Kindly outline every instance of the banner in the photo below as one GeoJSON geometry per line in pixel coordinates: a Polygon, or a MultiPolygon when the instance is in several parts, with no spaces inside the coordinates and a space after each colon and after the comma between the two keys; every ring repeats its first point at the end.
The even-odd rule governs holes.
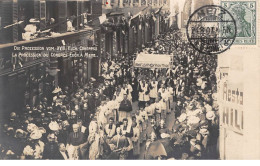
{"type": "Polygon", "coordinates": [[[172,65],[173,57],[172,55],[158,54],[146,54],[140,53],[142,54],[138,54],[136,59],[134,63],[134,67],[139,68],[170,68],[172,65]]]}

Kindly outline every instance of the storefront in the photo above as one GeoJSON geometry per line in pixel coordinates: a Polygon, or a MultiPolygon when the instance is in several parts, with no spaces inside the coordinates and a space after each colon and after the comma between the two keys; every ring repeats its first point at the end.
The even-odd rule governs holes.
{"type": "Polygon", "coordinates": [[[241,49],[241,47],[232,46],[233,48],[218,56],[218,71],[217,75],[219,79],[218,84],[218,96],[220,123],[219,150],[221,159],[228,160],[259,159],[260,157],[260,148],[260,105],[259,101],[260,97],[260,81],[259,72],[260,68],[259,65],[260,61],[259,52],[260,50],[256,48],[249,48],[241,49]],[[241,54],[244,50],[248,54],[241,54]]]}
{"type": "Polygon", "coordinates": [[[23,111],[25,104],[29,104],[31,106],[35,106],[35,104],[39,102],[40,97],[44,95],[47,96],[51,91],[54,84],[54,77],[50,76],[47,70],[49,66],[49,58],[38,58],[31,60],[27,59],[23,59],[17,60],[19,59],[12,58],[12,53],[10,49],[5,49],[5,51],[1,50],[1,59],[0,57],[2,67],[0,71],[0,85],[1,89],[0,98],[0,103],[1,117],[5,117],[12,111],[19,112],[23,111]],[[20,63],[22,66],[21,68],[20,63]]]}

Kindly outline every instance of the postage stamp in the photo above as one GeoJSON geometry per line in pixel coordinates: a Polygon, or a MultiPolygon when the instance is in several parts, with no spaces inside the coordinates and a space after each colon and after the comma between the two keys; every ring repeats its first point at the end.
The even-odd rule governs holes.
{"type": "Polygon", "coordinates": [[[237,32],[236,23],[235,19],[229,11],[220,6],[214,5],[207,5],[200,8],[193,12],[189,18],[188,23],[186,28],[187,36],[188,40],[193,47],[198,51],[202,53],[211,55],[214,54],[219,54],[229,49],[235,40],[237,32]]]}
{"type": "Polygon", "coordinates": [[[256,45],[256,19],[256,1],[221,1],[221,6],[230,12],[236,21],[237,28],[237,32],[235,42],[234,40],[234,45],[256,45]]]}

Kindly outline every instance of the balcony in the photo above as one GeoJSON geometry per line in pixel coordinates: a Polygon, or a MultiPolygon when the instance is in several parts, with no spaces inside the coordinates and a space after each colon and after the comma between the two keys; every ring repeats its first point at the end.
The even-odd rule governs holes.
{"type": "Polygon", "coordinates": [[[95,29],[88,27],[77,31],[61,33],[59,35],[55,36],[49,36],[36,38],[32,40],[24,41],[20,41],[12,43],[0,44],[0,50],[6,48],[12,47],[14,46],[25,45],[33,43],[33,44],[36,43],[43,42],[47,40],[54,39],[58,39],[64,37],[66,37],[74,35],[82,35],[84,33],[89,33],[93,34],[99,29],[95,29]]]}

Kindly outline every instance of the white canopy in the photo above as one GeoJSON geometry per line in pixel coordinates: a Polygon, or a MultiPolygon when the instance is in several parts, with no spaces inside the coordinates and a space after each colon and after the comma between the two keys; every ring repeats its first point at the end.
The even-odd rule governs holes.
{"type": "Polygon", "coordinates": [[[173,56],[172,55],[158,54],[148,54],[140,53],[142,54],[138,54],[134,63],[134,67],[139,68],[170,68],[171,64],[172,64],[172,60],[173,56]]]}

